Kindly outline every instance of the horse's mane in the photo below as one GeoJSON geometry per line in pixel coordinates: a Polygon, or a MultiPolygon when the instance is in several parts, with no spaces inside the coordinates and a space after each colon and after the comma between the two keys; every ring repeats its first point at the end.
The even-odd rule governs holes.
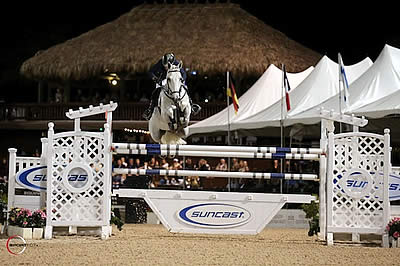
{"type": "Polygon", "coordinates": [[[180,70],[180,69],[179,65],[177,65],[171,64],[168,69],[169,71],[173,70],[172,71],[180,70]]]}

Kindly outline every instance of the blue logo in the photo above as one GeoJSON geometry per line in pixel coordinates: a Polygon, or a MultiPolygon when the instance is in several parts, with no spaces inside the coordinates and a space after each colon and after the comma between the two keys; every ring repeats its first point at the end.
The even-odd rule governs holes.
{"type": "Polygon", "coordinates": [[[178,212],[178,217],[184,222],[190,224],[194,226],[214,228],[221,228],[238,226],[242,225],[246,223],[250,220],[251,216],[250,212],[245,209],[241,207],[229,204],[217,203],[203,203],[189,206],[183,209],[178,212]]]}
{"type": "MultiPolygon", "coordinates": [[[[400,175],[399,175],[393,173],[389,174],[389,199],[390,201],[399,200],[400,198],[400,175]]],[[[351,178],[360,174],[360,172],[355,172],[351,174],[350,174],[348,179],[346,180],[345,181],[345,190],[349,190],[349,189],[354,191],[358,189],[359,190],[368,189],[366,188],[370,186],[369,182],[370,181],[351,178]]],[[[371,182],[373,188],[377,190],[384,183],[380,182],[378,182],[374,181],[376,182],[371,182]]],[[[382,171],[378,174],[383,177],[383,175],[382,171]]],[[[371,176],[375,174],[375,172],[370,172],[371,176]]],[[[344,176],[338,175],[338,178],[340,179],[344,176]]],[[[365,198],[369,198],[368,194],[365,198]]],[[[375,198],[379,198],[379,197],[375,195],[375,198]]],[[[343,190],[342,188],[342,192],[347,193],[343,190]]]]}
{"type": "Polygon", "coordinates": [[[87,174],[79,174],[81,175],[75,174],[71,174],[69,175],[68,176],[68,181],[71,182],[83,182],[87,180],[88,176],[87,174]]]}
{"type": "Polygon", "coordinates": [[[347,187],[358,188],[365,188],[367,184],[368,186],[368,181],[366,181],[352,180],[349,179],[345,182],[347,183],[347,187]]]}
{"type": "MultiPolygon", "coordinates": [[[[16,175],[16,179],[17,183],[27,189],[36,191],[40,192],[41,191],[46,191],[47,183],[47,166],[42,166],[38,165],[40,166],[35,166],[24,169],[20,171],[16,175]]],[[[67,178],[69,182],[74,183],[80,183],[85,182],[89,179],[87,174],[70,174],[67,178]]],[[[61,175],[56,180],[61,181],[62,180],[61,175]]]]}
{"type": "Polygon", "coordinates": [[[46,191],[46,178],[47,166],[35,166],[24,169],[17,173],[16,177],[16,181],[22,186],[30,190],[39,191],[46,191]]]}

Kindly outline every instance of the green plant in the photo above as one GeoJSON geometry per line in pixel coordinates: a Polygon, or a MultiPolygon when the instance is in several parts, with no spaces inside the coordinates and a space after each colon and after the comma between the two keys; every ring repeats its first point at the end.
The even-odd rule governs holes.
{"type": "Polygon", "coordinates": [[[317,201],[313,201],[309,204],[302,204],[301,207],[306,214],[306,218],[309,219],[309,230],[308,235],[310,236],[317,235],[318,232],[320,232],[319,221],[319,204],[317,201]]]}
{"type": "Polygon", "coordinates": [[[388,232],[390,237],[392,237],[397,240],[400,236],[400,217],[395,217],[390,221],[386,227],[387,232],[388,232]]]}
{"type": "Polygon", "coordinates": [[[3,210],[7,209],[8,195],[8,188],[7,183],[0,183],[0,223],[4,224],[5,219],[6,221],[7,213],[3,210]]]}
{"type": "Polygon", "coordinates": [[[36,228],[40,228],[45,226],[46,224],[46,218],[47,218],[46,214],[46,210],[44,209],[42,210],[37,210],[33,212],[32,217],[32,227],[36,228]]]}
{"type": "Polygon", "coordinates": [[[121,219],[117,216],[115,215],[113,211],[111,211],[111,217],[110,224],[115,224],[120,231],[122,230],[122,227],[124,224],[121,219]]]}
{"type": "Polygon", "coordinates": [[[32,213],[32,211],[28,209],[22,208],[12,208],[9,212],[9,217],[8,221],[10,225],[13,225],[26,228],[34,227],[37,228],[43,227],[46,223],[46,214],[45,210],[37,210],[32,213]]]}

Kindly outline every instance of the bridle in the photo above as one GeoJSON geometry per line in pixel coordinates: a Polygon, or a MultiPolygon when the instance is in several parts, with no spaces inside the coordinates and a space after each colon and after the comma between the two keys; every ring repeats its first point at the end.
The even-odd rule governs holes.
{"type": "MultiPolygon", "coordinates": [[[[165,86],[163,86],[163,91],[166,96],[170,99],[174,101],[176,100],[180,101],[185,97],[187,92],[184,86],[183,82],[181,82],[181,85],[178,90],[173,91],[170,89],[168,79],[167,82],[165,86]],[[184,94],[177,98],[174,97],[175,93],[176,94],[180,95],[182,91],[182,88],[184,88],[184,94]]],[[[168,70],[167,74],[168,73],[175,72],[180,72],[180,70],[178,69],[174,69],[172,70],[168,70]]]]}

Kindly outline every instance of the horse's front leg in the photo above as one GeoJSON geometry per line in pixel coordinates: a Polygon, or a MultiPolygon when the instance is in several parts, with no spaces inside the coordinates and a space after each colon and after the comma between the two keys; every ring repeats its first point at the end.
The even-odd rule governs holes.
{"type": "Polygon", "coordinates": [[[164,123],[168,124],[169,130],[174,132],[177,126],[175,115],[175,111],[176,107],[171,102],[166,99],[163,99],[162,98],[160,108],[161,106],[161,116],[164,123]]]}
{"type": "Polygon", "coordinates": [[[168,124],[170,130],[173,131],[177,130],[178,126],[177,119],[178,119],[177,115],[176,117],[177,109],[175,105],[172,105],[167,108],[167,116],[166,121],[169,121],[168,124]]]}
{"type": "Polygon", "coordinates": [[[180,118],[180,124],[181,124],[183,128],[187,127],[189,124],[191,112],[191,107],[189,102],[188,100],[186,104],[182,103],[181,110],[183,110],[183,113],[181,117],[180,118]]]}

